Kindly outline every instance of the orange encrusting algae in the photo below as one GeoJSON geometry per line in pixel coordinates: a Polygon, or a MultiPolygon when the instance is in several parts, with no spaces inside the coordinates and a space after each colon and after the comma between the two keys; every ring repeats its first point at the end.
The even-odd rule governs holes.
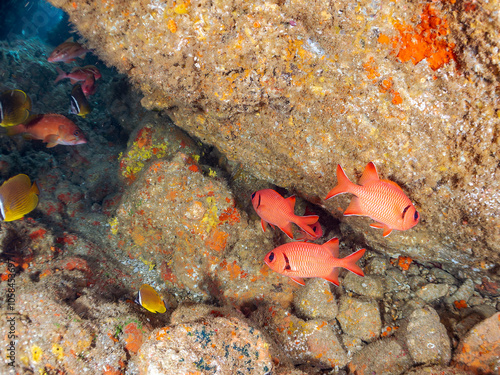
{"type": "Polygon", "coordinates": [[[451,60],[456,60],[454,52],[455,44],[447,41],[445,37],[449,34],[449,29],[447,20],[439,17],[439,12],[432,5],[428,4],[423,10],[420,16],[421,22],[415,27],[402,23],[395,23],[394,27],[401,34],[397,37],[390,38],[382,33],[377,40],[383,44],[392,44],[393,49],[398,51],[396,55],[401,62],[413,61],[414,66],[424,59],[426,59],[431,69],[436,70],[440,68],[451,60]]]}

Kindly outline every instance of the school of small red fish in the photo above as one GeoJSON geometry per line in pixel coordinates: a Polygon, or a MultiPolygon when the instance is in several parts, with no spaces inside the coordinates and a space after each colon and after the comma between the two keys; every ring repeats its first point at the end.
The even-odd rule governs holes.
{"type": "MultiPolygon", "coordinates": [[[[322,278],[338,286],[339,268],[344,268],[360,276],[364,276],[363,270],[355,263],[366,253],[364,248],[344,258],[339,259],[339,242],[338,238],[333,238],[321,245],[306,242],[319,239],[323,233],[318,221],[319,217],[311,214],[307,210],[305,216],[298,216],[294,214],[295,197],[284,198],[278,193],[270,188],[252,193],[252,203],[256,213],[260,216],[263,230],[266,231],[266,222],[281,229],[289,238],[293,239],[292,223],[296,224],[303,234],[294,242],[281,245],[269,252],[263,261],[274,271],[288,277],[301,285],[305,285],[303,278],[322,278]]],[[[349,206],[344,212],[344,216],[367,216],[376,221],[370,227],[383,229],[383,237],[388,236],[392,230],[399,230],[403,231],[411,228],[419,222],[419,215],[412,203],[399,186],[395,182],[387,180],[380,180],[374,164],[370,162],[366,167],[358,185],[351,182],[345,174],[341,166],[337,164],[337,184],[328,194],[325,199],[329,199],[339,194],[350,193],[354,195],[349,206]]]]}

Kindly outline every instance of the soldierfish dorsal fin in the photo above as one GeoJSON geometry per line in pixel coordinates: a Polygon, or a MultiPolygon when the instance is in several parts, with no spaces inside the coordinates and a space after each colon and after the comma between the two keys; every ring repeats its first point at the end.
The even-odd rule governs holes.
{"type": "Polygon", "coordinates": [[[334,258],[338,258],[339,256],[339,242],[338,238],[335,237],[333,238],[321,245],[322,246],[329,250],[331,254],[332,254],[334,258]]]}
{"type": "Polygon", "coordinates": [[[369,162],[365,168],[365,169],[359,181],[358,182],[359,185],[366,185],[367,183],[379,180],[378,174],[375,166],[373,162],[369,162]]]}
{"type": "Polygon", "coordinates": [[[295,202],[296,202],[296,198],[295,196],[291,196],[285,199],[291,208],[293,213],[294,210],[295,202]]]}

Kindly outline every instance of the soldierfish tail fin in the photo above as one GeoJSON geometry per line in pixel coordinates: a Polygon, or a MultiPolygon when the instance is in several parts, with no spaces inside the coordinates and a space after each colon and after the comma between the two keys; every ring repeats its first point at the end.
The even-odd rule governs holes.
{"type": "Polygon", "coordinates": [[[339,194],[350,192],[352,187],[355,186],[348,178],[340,165],[338,163],[336,172],[337,176],[337,184],[328,194],[325,199],[329,199],[339,194]]]}
{"type": "Polygon", "coordinates": [[[56,69],[58,73],[58,75],[54,82],[55,83],[56,83],[61,80],[67,77],[67,73],[63,71],[63,70],[58,67],[56,67],[56,69]]]}
{"type": "Polygon", "coordinates": [[[363,271],[356,263],[364,254],[365,253],[365,249],[361,249],[356,252],[346,257],[341,259],[341,266],[354,273],[360,276],[364,276],[364,272],[363,271]]]}
{"type": "Polygon", "coordinates": [[[315,215],[311,215],[309,216],[297,216],[294,221],[296,225],[297,225],[304,231],[316,239],[318,236],[314,229],[310,226],[316,224],[319,218],[319,216],[315,215]]]}

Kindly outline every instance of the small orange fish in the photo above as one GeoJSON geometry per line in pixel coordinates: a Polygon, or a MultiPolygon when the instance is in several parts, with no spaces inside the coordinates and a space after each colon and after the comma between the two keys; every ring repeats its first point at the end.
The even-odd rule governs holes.
{"type": "Polygon", "coordinates": [[[366,253],[364,248],[344,258],[339,259],[339,242],[337,238],[333,238],[322,245],[311,243],[297,242],[293,242],[282,245],[274,249],[267,254],[264,261],[273,271],[289,277],[294,281],[301,285],[305,285],[303,278],[308,278],[317,277],[322,278],[338,286],[339,282],[338,277],[340,268],[344,268],[360,276],[364,276],[362,269],[355,263],[366,253]]]}
{"type": "Polygon", "coordinates": [[[293,238],[292,227],[291,223],[294,223],[307,233],[316,238],[316,232],[309,226],[314,224],[318,221],[319,217],[315,215],[307,216],[297,216],[294,212],[295,200],[295,195],[285,199],[278,193],[271,189],[263,189],[252,194],[252,203],[255,210],[261,218],[262,229],[266,231],[266,223],[269,223],[274,229],[274,225],[278,226],[289,238],[293,238]]]}
{"type": "Polygon", "coordinates": [[[75,58],[83,56],[91,50],[84,48],[80,43],[74,42],[72,37],[61,44],[57,46],[48,58],[48,62],[54,63],[55,62],[63,62],[67,63],[75,61],[75,58]]]}
{"type": "Polygon", "coordinates": [[[369,162],[359,181],[359,185],[354,184],[348,179],[340,165],[337,165],[337,176],[338,184],[328,194],[325,199],[329,199],[339,194],[350,193],[355,195],[344,213],[347,216],[355,215],[360,216],[368,216],[377,222],[370,225],[371,227],[376,228],[383,229],[383,237],[388,236],[392,230],[406,230],[411,228],[417,224],[419,220],[419,214],[410,200],[395,182],[386,180],[380,180],[373,162],[369,162]]]}
{"type": "Polygon", "coordinates": [[[32,117],[26,124],[21,124],[8,128],[8,135],[14,135],[24,133],[27,137],[39,140],[43,140],[43,142],[47,143],[47,148],[53,147],[59,144],[64,145],[73,145],[82,144],[87,142],[83,133],[74,123],[63,115],[55,114],[43,114],[32,117]]]}
{"type": "Polygon", "coordinates": [[[20,219],[25,215],[35,209],[38,204],[38,194],[40,194],[39,189],[35,181],[32,185],[30,178],[24,174],[19,174],[4,182],[0,187],[0,220],[8,221],[12,221],[20,219]]]}

